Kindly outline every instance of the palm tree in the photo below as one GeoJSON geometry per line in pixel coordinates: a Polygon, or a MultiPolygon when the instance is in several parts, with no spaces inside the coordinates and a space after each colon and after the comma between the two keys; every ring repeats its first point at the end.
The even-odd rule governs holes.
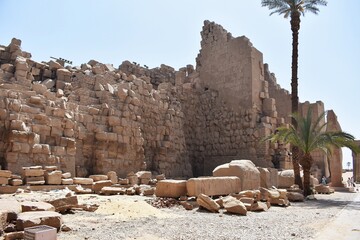
{"type": "MultiPolygon", "coordinates": [[[[291,69],[292,67],[291,88],[291,110],[293,114],[298,112],[298,48],[298,37],[300,26],[300,15],[308,11],[318,15],[319,10],[317,6],[322,5],[326,6],[328,1],[322,0],[262,0],[261,3],[263,7],[267,7],[272,11],[270,15],[277,13],[284,16],[286,18],[290,17],[290,21],[292,33],[292,62],[291,69]]],[[[299,150],[294,146],[292,146],[293,160],[293,166],[295,174],[295,184],[298,184],[302,188],[298,158],[299,150]]],[[[296,129],[296,122],[292,120],[292,124],[296,129]]]]}
{"type": "Polygon", "coordinates": [[[331,147],[346,147],[352,150],[355,154],[360,152],[360,147],[355,144],[354,136],[342,131],[334,132],[326,132],[322,131],[326,128],[327,123],[321,124],[322,119],[324,118],[325,112],[315,121],[312,121],[312,111],[310,107],[306,117],[302,117],[297,114],[293,114],[292,116],[297,125],[297,129],[292,125],[288,128],[284,127],[280,127],[271,135],[265,139],[273,142],[280,141],[291,144],[299,149],[301,154],[300,163],[303,168],[304,185],[304,195],[306,196],[311,194],[310,183],[310,170],[313,163],[313,159],[311,153],[316,150],[321,150],[328,154],[331,154],[331,147]]]}

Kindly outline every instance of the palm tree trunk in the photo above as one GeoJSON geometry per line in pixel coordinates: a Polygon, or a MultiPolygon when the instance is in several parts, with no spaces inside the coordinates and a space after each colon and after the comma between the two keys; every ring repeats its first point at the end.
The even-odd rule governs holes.
{"type": "Polygon", "coordinates": [[[301,160],[301,164],[303,168],[304,178],[304,190],[303,188],[304,195],[305,197],[312,194],[312,192],[310,186],[310,171],[312,164],[313,160],[310,154],[308,152],[301,160]]]}
{"type": "MultiPolygon", "coordinates": [[[[292,109],[291,110],[293,114],[298,112],[298,101],[299,103],[298,96],[298,37],[300,26],[300,14],[297,10],[291,13],[291,22],[290,20],[291,25],[292,35],[292,67],[291,90],[291,105],[292,109]]],[[[295,178],[295,182],[302,190],[303,186],[300,175],[299,156],[299,152],[298,147],[292,146],[292,151],[293,155],[292,156],[293,166],[295,178]]],[[[293,117],[292,120],[292,125],[297,129],[297,123],[293,117]]]]}

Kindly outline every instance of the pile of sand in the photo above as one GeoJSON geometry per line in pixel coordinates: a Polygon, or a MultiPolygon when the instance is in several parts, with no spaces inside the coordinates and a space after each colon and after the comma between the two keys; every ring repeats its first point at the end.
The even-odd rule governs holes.
{"type": "Polygon", "coordinates": [[[100,204],[99,208],[94,212],[98,214],[110,215],[106,217],[116,218],[122,220],[129,220],[149,217],[162,218],[180,217],[174,214],[167,213],[163,210],[158,209],[154,207],[143,201],[131,200],[117,200],[115,201],[111,201],[104,203],[100,204]]]}

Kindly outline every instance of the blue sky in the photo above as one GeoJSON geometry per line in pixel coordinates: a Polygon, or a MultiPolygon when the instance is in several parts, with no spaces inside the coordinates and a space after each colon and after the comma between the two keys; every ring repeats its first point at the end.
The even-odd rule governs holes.
{"type": "MultiPolygon", "coordinates": [[[[60,1],[40,0],[0,0],[0,44],[7,46],[13,37],[23,40],[22,49],[31,52],[35,61],[48,61],[50,56],[59,57],[72,60],[76,66],[94,59],[104,63],[111,63],[117,67],[124,59],[154,67],[164,64],[169,65],[177,69],[188,64],[195,64],[195,60],[200,48],[200,33],[204,20],[216,21],[235,36],[247,36],[256,48],[264,54],[264,62],[269,63],[270,70],[275,73],[279,84],[286,89],[290,89],[291,67],[291,33],[289,20],[277,15],[269,16],[270,10],[261,6],[261,0],[195,0],[170,1],[162,0],[104,0],[100,1],[90,0],[64,0],[60,1]]],[[[325,108],[334,110],[343,129],[360,139],[360,112],[359,108],[360,94],[360,81],[358,72],[360,51],[360,0],[339,1],[329,0],[327,7],[321,7],[319,15],[307,14],[302,18],[299,39],[299,91],[300,101],[313,101],[322,100],[325,104],[325,108]]],[[[344,164],[352,159],[350,151],[344,151],[344,164]]]]}

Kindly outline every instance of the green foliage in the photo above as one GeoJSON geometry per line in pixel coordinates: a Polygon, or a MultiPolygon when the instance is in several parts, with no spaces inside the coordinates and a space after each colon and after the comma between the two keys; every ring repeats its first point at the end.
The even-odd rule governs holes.
{"type": "Polygon", "coordinates": [[[332,132],[325,132],[327,123],[322,123],[322,119],[325,117],[325,112],[318,117],[315,121],[312,121],[312,112],[310,107],[305,118],[297,114],[293,114],[292,116],[296,121],[298,126],[296,130],[291,124],[289,128],[283,127],[277,128],[276,132],[265,139],[266,140],[270,140],[272,142],[280,141],[285,143],[289,143],[293,145],[298,147],[305,155],[310,153],[316,150],[321,150],[328,154],[331,153],[331,147],[347,147],[355,153],[360,153],[360,147],[356,145],[354,136],[348,133],[342,131],[332,132]]]}
{"type": "Polygon", "coordinates": [[[268,8],[273,11],[269,14],[271,15],[275,13],[282,15],[286,18],[295,12],[301,13],[303,15],[307,12],[312,12],[310,13],[318,14],[319,10],[318,6],[321,5],[325,6],[327,5],[327,1],[323,0],[262,0],[261,3],[263,7],[268,7],[268,8]]]}

